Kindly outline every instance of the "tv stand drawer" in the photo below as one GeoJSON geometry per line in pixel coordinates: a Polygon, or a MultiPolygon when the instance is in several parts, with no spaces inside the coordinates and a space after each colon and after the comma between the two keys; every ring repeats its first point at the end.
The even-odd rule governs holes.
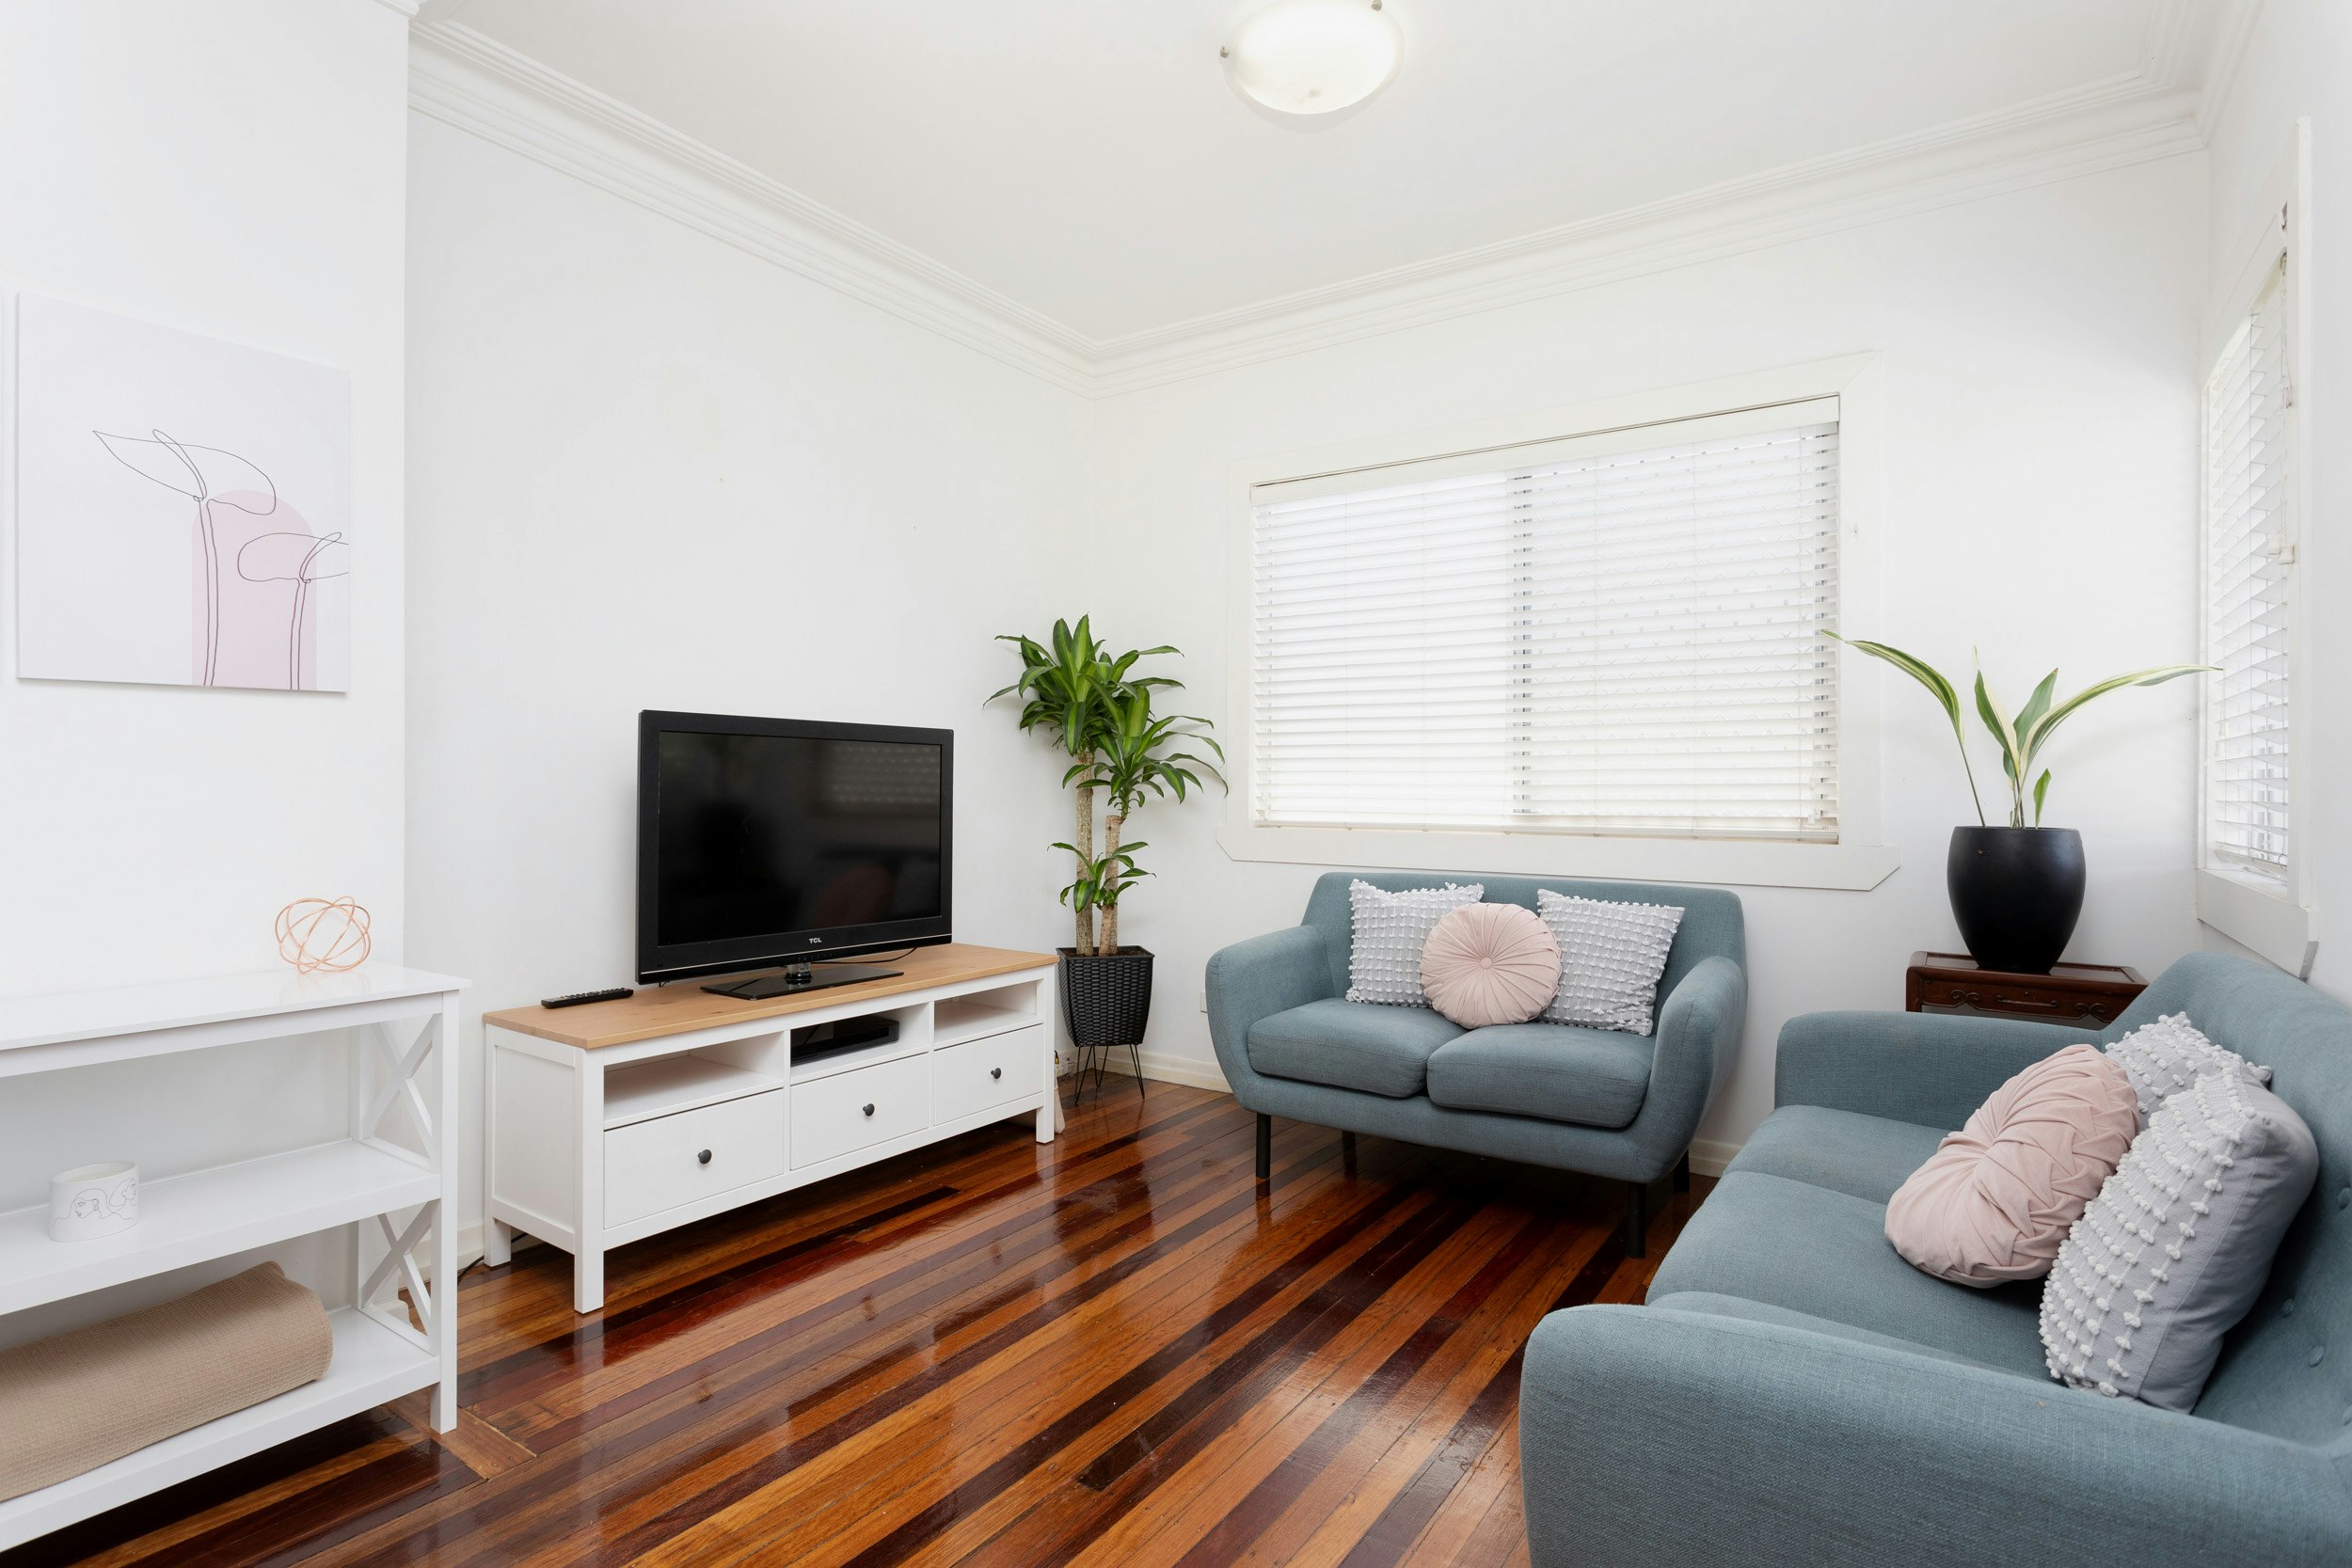
{"type": "Polygon", "coordinates": [[[604,1133],[606,1223],[616,1227],[728,1190],[780,1176],[785,1172],[785,1093],[772,1090],[616,1128],[604,1133]]]}
{"type": "Polygon", "coordinates": [[[1038,1092],[1042,1083],[1043,1026],[1035,1024],[936,1051],[931,1056],[933,1121],[952,1121],[1038,1092]]]}
{"type": "Polygon", "coordinates": [[[924,1131],[930,1125],[928,1058],[916,1055],[793,1085],[790,1091],[791,1164],[795,1168],[822,1164],[867,1147],[924,1131]]]}

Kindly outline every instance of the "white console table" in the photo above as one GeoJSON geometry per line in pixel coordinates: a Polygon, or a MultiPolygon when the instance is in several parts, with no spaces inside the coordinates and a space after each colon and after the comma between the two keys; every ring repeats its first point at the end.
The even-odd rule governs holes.
{"type": "MultiPolygon", "coordinates": [[[[457,1019],[461,979],[387,965],[370,965],[347,974],[302,977],[288,970],[0,1000],[0,1078],[329,1031],[353,1030],[356,1054],[346,1137],[238,1163],[142,1179],[136,1226],[100,1240],[57,1243],[47,1237],[47,1202],[0,1214],[0,1314],[11,1313],[341,1227],[357,1236],[349,1304],[329,1304],[333,1357],[324,1378],[44,1488],[0,1502],[0,1549],[18,1544],[411,1392],[430,1387],[435,1428],[451,1429],[457,1416],[455,1278],[457,1019]],[[415,1148],[385,1134],[405,1132],[415,1148]]],[[[106,1106],[92,1104],[87,1114],[94,1154],[136,1159],[105,1132],[106,1106]]]]}
{"type": "Polygon", "coordinates": [[[890,961],[900,976],[754,1002],[715,995],[691,983],[560,1010],[528,1006],[484,1016],[488,1062],[487,1261],[506,1263],[517,1230],[573,1254],[576,1311],[596,1311],[604,1302],[604,1255],[609,1249],[1004,1118],[1035,1114],[1037,1142],[1052,1142],[1057,1126],[1054,1044],[1054,956],[947,943],[890,961]],[[897,1038],[867,1046],[795,1053],[793,1033],[837,1021],[876,1017],[894,1022],[897,1038]]]}

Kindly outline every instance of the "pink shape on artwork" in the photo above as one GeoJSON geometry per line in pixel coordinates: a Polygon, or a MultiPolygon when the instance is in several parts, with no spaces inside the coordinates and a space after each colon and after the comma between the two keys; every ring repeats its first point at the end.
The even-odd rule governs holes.
{"type": "MultiPolygon", "coordinates": [[[[315,583],[346,571],[346,551],[340,533],[316,538],[307,521],[286,501],[257,493],[232,492],[212,498],[213,548],[218,563],[217,633],[211,685],[315,690],[318,598],[315,583]]],[[[203,541],[198,540],[194,558],[198,632],[200,638],[206,580],[203,541]]]]}
{"type": "Polygon", "coordinates": [[[269,475],[245,457],[215,448],[185,443],[158,429],[145,437],[93,432],[119,463],[193,501],[192,684],[316,689],[317,582],[347,573],[346,548],[341,532],[316,538],[307,521],[281,500],[269,475]]]}

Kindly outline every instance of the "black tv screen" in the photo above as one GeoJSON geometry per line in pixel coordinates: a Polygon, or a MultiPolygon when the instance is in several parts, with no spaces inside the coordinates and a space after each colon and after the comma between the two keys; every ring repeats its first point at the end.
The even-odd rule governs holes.
{"type": "Polygon", "coordinates": [[[639,971],[642,981],[946,942],[951,934],[952,731],[647,711],[640,717],[639,971]]]}

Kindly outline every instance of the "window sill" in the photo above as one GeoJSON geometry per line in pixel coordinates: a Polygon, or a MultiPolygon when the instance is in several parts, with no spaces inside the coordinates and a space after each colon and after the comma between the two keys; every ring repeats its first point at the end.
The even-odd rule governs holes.
{"type": "Polygon", "coordinates": [[[1227,826],[1219,830],[1219,842],[1231,859],[1333,866],[1584,878],[1741,886],[1775,886],[1859,891],[1875,887],[1896,870],[1899,859],[1893,847],[1628,838],[1490,832],[1227,826]]]}
{"type": "Polygon", "coordinates": [[[2203,868],[2197,878],[2197,915],[2201,921],[2299,978],[2308,978],[2316,946],[2316,920],[2312,913],[2279,891],[2224,873],[2203,868]]]}

